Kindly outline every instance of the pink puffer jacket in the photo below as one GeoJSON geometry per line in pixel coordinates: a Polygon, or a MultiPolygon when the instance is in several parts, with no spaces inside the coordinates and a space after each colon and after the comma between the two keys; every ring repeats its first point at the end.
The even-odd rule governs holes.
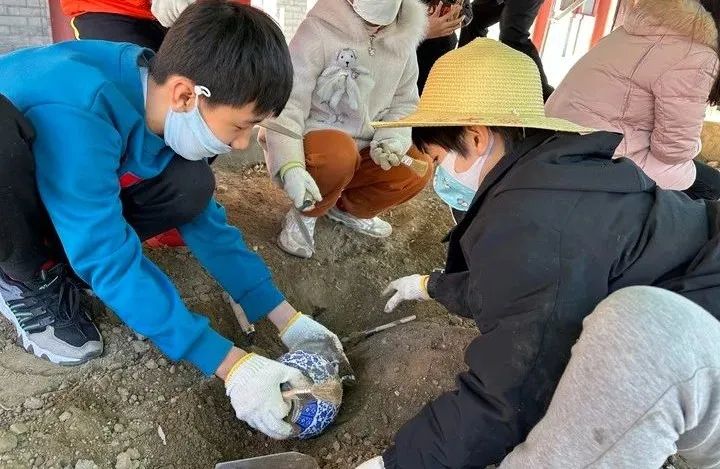
{"type": "Polygon", "coordinates": [[[600,130],[614,131],[624,134],[624,139],[616,151],[616,156],[627,156],[637,163],[660,187],[678,190],[688,189],[695,181],[696,171],[692,161],[700,151],[700,136],[708,97],[718,71],[717,37],[718,33],[714,20],[696,0],[638,0],[627,14],[624,24],[604,39],[575,65],[545,105],[547,114],[600,130]]]}

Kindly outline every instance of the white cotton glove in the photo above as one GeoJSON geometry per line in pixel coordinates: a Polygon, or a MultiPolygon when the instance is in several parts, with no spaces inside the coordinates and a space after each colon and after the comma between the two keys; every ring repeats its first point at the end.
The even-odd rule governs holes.
{"type": "Polygon", "coordinates": [[[355,468],[357,469],[385,469],[383,457],[382,459],[381,455],[366,461],[360,465],[355,468]]]}
{"type": "Polygon", "coordinates": [[[183,11],[191,4],[195,2],[195,0],[152,0],[151,11],[153,15],[163,26],[167,28],[171,27],[183,11]]]}
{"type": "Polygon", "coordinates": [[[383,297],[389,295],[394,292],[393,296],[389,299],[385,307],[385,313],[392,312],[401,302],[410,300],[415,301],[423,301],[431,299],[427,290],[427,283],[430,276],[414,274],[414,275],[404,277],[396,280],[390,283],[383,293],[383,297]]]}
{"type": "Polygon", "coordinates": [[[275,439],[288,439],[293,433],[293,425],[283,420],[289,413],[291,409],[290,403],[284,400],[281,393],[281,385],[288,382],[292,388],[301,388],[306,387],[310,384],[308,380],[299,370],[258,355],[251,352],[239,360],[233,367],[225,380],[226,394],[230,399],[238,419],[245,421],[252,427],[275,439]]]}
{"type": "Polygon", "coordinates": [[[370,147],[370,155],[372,160],[384,170],[388,170],[401,164],[401,159],[406,153],[409,147],[403,139],[396,139],[389,138],[385,139],[372,141],[370,147]]]}
{"type": "Polygon", "coordinates": [[[281,169],[281,174],[280,178],[283,184],[284,189],[297,209],[304,211],[312,210],[316,203],[322,201],[322,196],[318,187],[315,181],[306,169],[301,166],[295,166],[283,171],[281,169]],[[311,202],[311,206],[307,204],[311,202]]]}
{"type": "Polygon", "coordinates": [[[342,344],[337,335],[310,317],[298,312],[288,323],[280,334],[281,341],[291,350],[301,350],[316,353],[337,364],[339,376],[343,382],[351,383],[355,380],[354,373],[344,352],[342,344]]]}

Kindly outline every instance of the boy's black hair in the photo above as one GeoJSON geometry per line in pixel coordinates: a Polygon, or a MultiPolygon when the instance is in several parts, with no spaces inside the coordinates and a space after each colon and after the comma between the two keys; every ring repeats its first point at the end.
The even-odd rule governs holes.
{"type": "MultiPolygon", "coordinates": [[[[468,149],[465,144],[464,137],[468,127],[456,126],[444,126],[440,127],[415,127],[412,131],[412,139],[415,146],[422,151],[426,152],[429,145],[437,145],[449,151],[453,151],[463,157],[467,157],[468,149]]],[[[501,136],[505,144],[506,154],[511,152],[515,145],[524,139],[524,132],[522,128],[508,127],[486,126],[490,131],[501,136]]]]}
{"type": "Polygon", "coordinates": [[[200,0],[186,8],[168,32],[158,52],[150,62],[150,74],[157,83],[162,84],[172,75],[180,75],[208,88],[212,95],[208,100],[210,104],[239,107],[255,102],[255,114],[262,115],[269,114],[278,115],[286,105],[292,89],[293,71],[289,50],[281,30],[271,17],[258,9],[224,0],[200,0]]]}

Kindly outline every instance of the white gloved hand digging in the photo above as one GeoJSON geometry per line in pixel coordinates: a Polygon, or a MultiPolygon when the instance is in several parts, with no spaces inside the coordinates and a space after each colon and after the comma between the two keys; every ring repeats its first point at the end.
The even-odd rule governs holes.
{"type": "Polygon", "coordinates": [[[425,275],[423,276],[417,274],[405,277],[396,280],[390,283],[383,293],[383,296],[394,294],[388,301],[385,307],[385,313],[392,312],[402,301],[425,301],[431,299],[428,293],[427,284],[429,276],[425,275]]]}
{"type": "Polygon", "coordinates": [[[355,468],[357,469],[385,469],[384,461],[381,455],[366,461],[360,465],[355,468]]]}
{"type": "Polygon", "coordinates": [[[225,380],[226,394],[230,399],[238,419],[247,422],[250,426],[275,439],[286,439],[292,436],[294,429],[292,425],[284,420],[291,410],[291,404],[282,398],[281,385],[288,382],[292,388],[301,388],[306,387],[311,383],[299,370],[258,355],[254,353],[250,353],[239,360],[232,368],[225,380]]]}
{"type": "Polygon", "coordinates": [[[315,203],[322,201],[322,196],[316,182],[306,169],[300,166],[296,166],[281,172],[281,179],[285,191],[288,195],[297,209],[302,211],[306,211],[314,208],[315,203]],[[307,206],[305,201],[311,201],[313,205],[307,206]]]}
{"type": "Polygon", "coordinates": [[[354,373],[346,356],[341,342],[337,336],[327,328],[310,317],[298,312],[288,323],[280,334],[281,341],[291,350],[301,350],[319,354],[331,362],[337,363],[339,376],[344,383],[351,383],[355,380],[354,373]]]}

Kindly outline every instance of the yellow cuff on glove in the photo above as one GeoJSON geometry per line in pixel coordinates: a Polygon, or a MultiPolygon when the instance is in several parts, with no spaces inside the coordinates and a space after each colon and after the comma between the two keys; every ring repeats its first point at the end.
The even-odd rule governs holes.
{"type": "Polygon", "coordinates": [[[303,313],[298,311],[295,314],[287,323],[281,331],[280,330],[279,336],[282,337],[289,328],[303,316],[303,313]]]}
{"type": "Polygon", "coordinates": [[[225,379],[225,383],[226,382],[230,381],[231,377],[235,371],[236,371],[246,362],[255,355],[257,354],[254,353],[248,353],[241,358],[232,366],[225,379]]]}

